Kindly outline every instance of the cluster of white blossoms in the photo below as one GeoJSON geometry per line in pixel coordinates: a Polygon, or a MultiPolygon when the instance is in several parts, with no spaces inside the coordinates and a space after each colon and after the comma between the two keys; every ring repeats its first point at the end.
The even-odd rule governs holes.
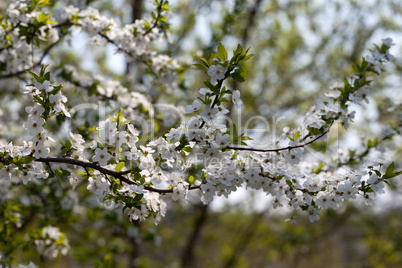
{"type": "MultiPolygon", "coordinates": [[[[237,81],[244,81],[241,65],[250,56],[240,45],[231,60],[227,60],[227,52],[220,43],[218,47],[218,57],[209,62],[199,59],[210,78],[205,84],[207,88],[200,88],[200,96],[185,108],[188,117],[179,125],[172,128],[164,135],[147,140],[147,129],[137,129],[134,123],[141,108],[151,111],[153,107],[145,95],[129,90],[116,81],[95,77],[100,83],[97,88],[99,94],[118,103],[123,111],[100,122],[88,141],[79,134],[70,132],[68,140],[62,143],[63,156],[49,157],[50,149],[47,144],[53,141],[46,129],[46,122],[53,116],[71,117],[66,107],[67,98],[61,93],[61,87],[50,84],[50,73],[44,73],[46,68],[42,67],[40,76],[30,73],[36,81],[26,87],[23,91],[34,99],[34,104],[25,108],[29,120],[23,125],[31,139],[23,142],[23,146],[16,146],[11,143],[1,143],[2,165],[0,171],[0,193],[6,193],[13,182],[26,184],[30,181],[43,179],[57,175],[68,177],[74,189],[78,184],[78,177],[61,167],[54,171],[51,165],[69,164],[85,170],[78,175],[88,180],[87,188],[101,202],[112,208],[122,208],[129,219],[142,221],[152,216],[157,224],[166,213],[168,204],[163,200],[163,195],[169,193],[172,199],[188,202],[191,190],[201,192],[201,201],[205,204],[212,202],[215,196],[228,196],[241,187],[260,189],[274,198],[274,208],[287,204],[294,209],[300,208],[308,213],[311,221],[319,220],[319,211],[330,208],[337,209],[344,200],[353,199],[360,195],[370,204],[377,193],[383,193],[385,177],[380,172],[385,163],[367,163],[358,170],[351,171],[343,170],[312,172],[301,167],[306,146],[320,139],[326,138],[335,120],[340,120],[347,129],[355,114],[347,109],[350,103],[360,104],[368,95],[368,84],[364,73],[368,71],[381,72],[381,65],[392,58],[387,49],[393,44],[391,39],[383,39],[384,45],[363,61],[357,74],[347,78],[345,85],[335,84],[330,87],[326,99],[310,109],[302,126],[293,130],[288,129],[266,149],[244,148],[245,134],[233,133],[222,119],[230,112],[226,104],[242,107],[241,91],[227,89],[223,84],[224,80],[231,77],[237,81]],[[191,173],[191,167],[201,167],[197,173],[191,173]],[[242,144],[238,148],[231,144],[242,144]]],[[[170,58],[150,52],[149,43],[160,38],[157,28],[146,26],[144,19],[118,29],[116,22],[99,14],[97,10],[89,8],[82,11],[70,6],[65,13],[67,22],[113,44],[127,56],[135,58],[146,55],[152,62],[150,70],[158,73],[178,67],[170,58]]],[[[63,241],[63,249],[53,246],[53,240],[62,239],[61,233],[52,227],[43,230],[44,239],[34,241],[41,254],[54,257],[68,249],[68,240],[63,241]]],[[[22,2],[18,2],[8,11],[11,15],[22,2]]]]}
{"type": "Polygon", "coordinates": [[[72,6],[68,6],[63,17],[73,22],[76,17],[80,19],[75,23],[73,28],[78,31],[84,30],[92,36],[91,40],[92,44],[102,46],[106,43],[110,43],[116,46],[118,53],[123,53],[128,61],[134,61],[140,59],[150,68],[150,72],[156,76],[155,82],[162,84],[169,89],[175,88],[176,84],[176,69],[180,67],[177,60],[173,59],[167,55],[161,55],[150,49],[150,45],[155,42],[159,42],[163,40],[163,35],[157,27],[149,26],[151,19],[140,19],[131,24],[126,24],[120,29],[115,21],[100,14],[98,10],[90,7],[82,11],[72,6]]]}
{"type": "MultiPolygon", "coordinates": [[[[114,154],[117,162],[127,160],[138,170],[128,176],[132,181],[125,185],[114,195],[110,190],[111,183],[106,180],[101,172],[90,181],[90,189],[96,180],[101,186],[96,187],[104,194],[98,196],[104,198],[107,194],[132,198],[139,197],[137,204],[129,208],[128,216],[133,220],[143,220],[153,213],[157,223],[165,212],[166,205],[160,197],[159,193],[172,192],[172,200],[188,200],[189,190],[200,188],[202,193],[201,201],[206,204],[212,201],[216,195],[228,195],[245,185],[250,188],[261,189],[275,198],[274,206],[279,207],[288,204],[294,209],[301,208],[307,211],[311,221],[319,220],[319,210],[331,208],[336,209],[343,200],[354,199],[361,194],[369,205],[376,193],[383,193],[384,184],[383,179],[375,174],[385,164],[370,162],[357,171],[338,171],[329,173],[313,174],[301,171],[297,164],[302,161],[304,146],[299,137],[292,138],[290,134],[306,132],[308,128],[319,129],[326,125],[329,131],[328,120],[341,119],[346,128],[352,117],[346,106],[340,109],[340,94],[334,92],[334,87],[331,87],[327,99],[309,111],[305,125],[294,131],[287,130],[279,139],[273,142],[272,152],[263,152],[239,153],[234,150],[227,150],[230,139],[226,126],[218,117],[230,112],[222,105],[203,105],[198,99],[186,108],[186,112],[193,115],[176,128],[172,128],[166,135],[143,145],[137,147],[138,133],[130,123],[125,126],[128,131],[118,129],[117,124],[110,119],[100,123],[101,136],[106,138],[97,141],[110,146],[118,144],[119,152],[114,154]],[[203,176],[189,180],[185,169],[201,163],[203,176]],[[117,136],[121,136],[117,144],[116,140],[117,136]],[[141,179],[135,179],[137,173],[141,179]],[[128,142],[134,138],[134,142],[128,142]]],[[[349,93],[344,103],[353,102],[358,104],[366,97],[359,92],[368,90],[366,86],[349,93]]],[[[105,146],[102,150],[97,147],[93,161],[104,161],[100,165],[104,166],[112,157],[105,146]]],[[[232,92],[232,104],[240,103],[240,92],[232,92]]],[[[312,139],[324,138],[328,131],[313,135],[312,139]]],[[[205,96],[212,93],[209,89],[201,89],[200,93],[205,96]]],[[[116,206],[126,206],[119,197],[116,206]]],[[[359,84],[358,76],[349,87],[359,84]]],[[[114,171],[116,165],[105,166],[114,171]]],[[[211,82],[216,75],[211,73],[211,82]]],[[[108,197],[108,202],[114,199],[108,197]]]]}
{"type": "MultiPolygon", "coordinates": [[[[104,46],[107,42],[114,45],[119,53],[123,53],[128,61],[142,62],[155,77],[154,83],[164,85],[169,91],[177,86],[176,70],[180,67],[178,61],[166,55],[157,54],[150,46],[156,42],[160,42],[164,37],[163,33],[158,29],[156,19],[145,19],[137,20],[131,24],[127,24],[120,28],[115,20],[101,15],[98,10],[90,7],[81,11],[73,6],[66,7],[59,21],[51,15],[41,10],[38,4],[32,8],[32,1],[20,0],[10,4],[7,10],[7,19],[0,28],[0,42],[3,46],[0,50],[0,62],[5,68],[0,70],[0,74],[5,76],[23,72],[42,62],[47,53],[60,39],[60,28],[69,27],[77,31],[85,31],[90,34],[92,44],[104,46]],[[26,27],[29,25],[39,25],[33,30],[35,37],[31,36],[27,33],[21,34],[20,27],[26,27]],[[38,54],[36,40],[50,44],[42,55],[38,54]]],[[[167,12],[162,9],[160,16],[167,12]]]]}
{"type": "Polygon", "coordinates": [[[42,229],[40,238],[35,240],[34,243],[37,251],[40,255],[50,259],[56,258],[59,254],[66,255],[69,249],[69,243],[68,239],[64,233],[60,232],[59,228],[51,226],[47,226],[42,229]]]}
{"type": "MultiPolygon", "coordinates": [[[[208,61],[198,57],[200,67],[208,76],[205,87],[199,90],[199,96],[184,108],[174,106],[176,111],[185,110],[188,117],[162,133],[151,133],[155,108],[146,95],[132,90],[145,85],[135,85],[130,88],[125,87],[118,81],[96,75],[92,78],[82,79],[72,67],[66,66],[52,79],[56,82],[61,72],[69,74],[62,78],[98,97],[109,101],[110,107],[117,107],[121,110],[105,119],[100,115],[100,123],[82,128],[71,126],[66,139],[59,146],[51,136],[51,126],[56,120],[59,125],[73,114],[80,123],[79,114],[68,110],[68,99],[61,93],[62,86],[51,83],[50,72],[45,73],[46,66],[42,67],[39,74],[30,71],[40,63],[53,46],[70,33],[70,27],[91,34],[91,43],[96,45],[111,44],[129,60],[143,65],[148,75],[152,76],[150,86],[163,84],[165,89],[174,88],[177,80],[175,73],[179,65],[176,60],[153,51],[152,45],[164,36],[157,26],[158,18],[148,21],[144,19],[121,27],[112,19],[107,18],[91,7],[83,10],[70,6],[65,9],[61,21],[57,21],[34,1],[15,1],[7,8],[7,18],[1,19],[0,36],[0,79],[28,72],[34,79],[21,91],[32,99],[32,104],[26,106],[27,119],[23,126],[26,133],[21,143],[0,141],[0,204],[12,198],[18,186],[30,183],[44,186],[55,178],[69,181],[74,191],[81,180],[99,202],[111,209],[121,209],[131,221],[142,221],[152,217],[157,225],[167,213],[167,200],[188,202],[191,192],[198,192],[201,202],[208,205],[217,196],[228,196],[242,187],[260,190],[273,197],[273,207],[287,206],[307,212],[311,221],[320,220],[319,212],[330,208],[337,209],[343,201],[362,196],[367,204],[372,204],[375,196],[384,192],[386,180],[395,176],[392,163],[370,161],[353,170],[324,167],[314,170],[302,164],[307,160],[305,147],[317,140],[327,140],[332,126],[338,119],[347,130],[356,113],[349,108],[352,103],[360,105],[364,101],[368,102],[369,85],[365,72],[372,71],[380,75],[382,64],[395,58],[388,52],[393,43],[389,38],[383,40],[383,45],[356,65],[357,73],[346,78],[344,84],[336,83],[331,85],[325,98],[309,110],[302,125],[294,130],[287,128],[264,149],[247,147],[245,133],[238,133],[234,124],[229,126],[225,120],[232,105],[240,109],[243,103],[240,90],[231,90],[223,83],[228,77],[242,83],[246,72],[241,66],[251,55],[239,45],[230,60],[223,45],[219,44],[214,58],[208,61]],[[32,34],[28,35],[23,31],[28,27],[32,34]],[[42,55],[36,55],[41,49],[45,48],[42,55]]],[[[66,254],[69,248],[68,238],[55,227],[47,225],[33,241],[38,252],[44,257],[51,258],[66,254]]],[[[398,131],[387,127],[383,133],[388,139],[398,131]]],[[[66,199],[76,202],[77,192],[71,191],[66,199]]],[[[159,15],[167,11],[160,0],[159,15]]],[[[60,207],[71,207],[71,202],[60,207]]],[[[31,264],[22,267],[36,267],[31,264]]]]}
{"type": "MultiPolygon", "coordinates": [[[[34,63],[39,61],[39,56],[33,53],[33,40],[28,38],[25,34],[21,34],[21,27],[26,27],[30,24],[36,23],[40,24],[41,19],[40,17],[41,13],[36,10],[29,10],[30,1],[22,1],[11,2],[6,11],[9,20],[0,27],[0,43],[2,46],[0,49],[0,63],[4,65],[6,71],[5,75],[28,70],[34,66],[34,63]]],[[[49,41],[52,43],[56,43],[59,39],[58,31],[49,24],[45,24],[37,28],[34,37],[43,42],[49,41]]]]}
{"type": "MultiPolygon", "coordinates": [[[[152,111],[152,106],[143,94],[130,91],[116,81],[99,78],[104,86],[97,86],[99,94],[108,98],[118,96],[115,100],[122,107],[126,117],[121,113],[100,122],[97,128],[97,137],[90,141],[85,141],[81,135],[70,133],[69,142],[63,144],[67,157],[54,160],[48,157],[50,150],[46,143],[52,140],[46,130],[46,121],[53,115],[71,116],[65,106],[67,99],[60,91],[61,87],[52,86],[47,76],[41,70],[41,79],[32,74],[36,81],[23,91],[35,99],[35,105],[25,108],[29,115],[24,127],[32,140],[23,142],[25,146],[1,145],[0,152],[15,160],[1,167],[2,182],[8,190],[12,179],[26,183],[32,179],[47,178],[53,171],[50,165],[52,161],[84,167],[89,190],[102,202],[114,208],[123,208],[130,220],[143,220],[152,216],[157,224],[166,213],[167,205],[161,194],[170,193],[173,200],[187,201],[191,190],[200,189],[202,202],[207,205],[218,195],[228,196],[242,186],[254,189],[261,189],[274,198],[274,206],[279,207],[287,204],[294,209],[301,208],[308,212],[311,221],[318,220],[320,209],[337,208],[341,202],[361,195],[370,203],[374,194],[383,192],[384,180],[377,172],[384,163],[368,163],[361,170],[314,174],[301,169],[298,164],[302,161],[307,140],[300,137],[309,137],[313,141],[325,138],[335,120],[341,120],[346,129],[355,112],[348,112],[349,103],[360,103],[367,95],[367,85],[361,86],[363,73],[348,78],[344,88],[337,84],[331,87],[326,99],[315,106],[307,113],[304,125],[292,131],[287,130],[265,150],[231,146],[247,137],[232,133],[222,119],[229,111],[224,104],[229,102],[241,108],[242,103],[239,90],[232,91],[222,86],[223,80],[238,71],[237,67],[228,68],[225,60],[215,59],[206,72],[210,76],[209,87],[200,89],[200,97],[185,108],[189,117],[177,127],[171,129],[163,136],[147,142],[143,140],[139,145],[140,133],[145,134],[144,129],[138,130],[125,118],[133,118],[139,106],[152,111]],[[192,175],[188,173],[189,168],[197,165],[202,166],[202,173],[192,175]],[[92,144],[86,149],[83,144],[92,144]],[[224,99],[229,94],[229,99],[224,99]]],[[[81,19],[75,25],[93,34],[104,36],[126,53],[146,54],[144,46],[158,36],[154,28],[148,34],[141,22],[118,29],[114,22],[102,16],[95,9],[88,9],[80,12],[73,8],[68,8],[65,15],[69,18],[76,16],[81,19]]],[[[374,52],[374,58],[381,64],[393,58],[386,49],[384,53],[374,52]]],[[[365,69],[371,68],[378,73],[379,64],[367,57],[365,69]]],[[[70,182],[75,189],[78,182],[75,175],[71,175],[70,182]]],[[[246,52],[240,49],[238,57],[246,57],[246,52]]],[[[384,39],[385,46],[392,45],[392,41],[384,39]]],[[[222,59],[227,57],[220,47],[222,59]]]]}

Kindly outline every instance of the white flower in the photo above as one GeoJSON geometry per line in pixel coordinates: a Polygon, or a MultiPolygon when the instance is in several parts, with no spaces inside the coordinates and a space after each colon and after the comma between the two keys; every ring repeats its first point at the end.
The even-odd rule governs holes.
{"type": "Polygon", "coordinates": [[[198,100],[194,100],[192,104],[193,105],[190,105],[186,106],[186,113],[189,114],[199,110],[202,106],[202,103],[198,100]]]}
{"type": "Polygon", "coordinates": [[[354,86],[354,82],[355,84],[356,79],[359,79],[359,77],[355,75],[350,75],[352,76],[347,77],[347,80],[349,84],[353,89],[354,86]]]}
{"type": "Polygon", "coordinates": [[[63,112],[64,115],[68,117],[71,117],[70,113],[67,110],[63,103],[67,102],[67,98],[59,92],[58,94],[54,95],[50,95],[49,99],[50,103],[54,106],[54,111],[57,113],[63,112]]]}
{"type": "Polygon", "coordinates": [[[353,182],[349,182],[339,186],[338,189],[339,192],[342,193],[342,197],[347,200],[350,199],[356,199],[356,194],[358,193],[358,189],[355,187],[353,187],[353,182]]]}
{"type": "Polygon", "coordinates": [[[329,86],[329,93],[326,93],[325,96],[335,99],[336,99],[341,95],[341,91],[338,89],[342,88],[342,84],[337,82],[335,82],[329,86]]]}
{"type": "Polygon", "coordinates": [[[308,209],[308,213],[310,222],[318,221],[320,218],[319,213],[319,209],[317,209],[313,207],[310,206],[308,209]]]}
{"type": "Polygon", "coordinates": [[[66,255],[69,249],[69,243],[67,237],[56,227],[48,226],[43,228],[41,234],[41,238],[34,241],[35,246],[37,251],[42,255],[48,258],[52,259],[57,257],[59,253],[63,255],[66,255]]]}
{"type": "Polygon", "coordinates": [[[105,148],[102,150],[99,148],[98,147],[95,151],[95,155],[92,160],[95,162],[99,162],[100,167],[101,166],[103,166],[107,165],[108,160],[112,159],[111,158],[111,155],[108,153],[107,148],[105,148]]]}
{"type": "Polygon", "coordinates": [[[367,182],[370,184],[371,188],[373,191],[381,193],[385,193],[386,192],[382,189],[385,187],[384,183],[380,180],[376,174],[374,174],[373,173],[367,182]]]}
{"type": "Polygon", "coordinates": [[[213,198],[215,194],[216,188],[216,187],[209,183],[205,184],[202,184],[200,187],[203,193],[203,195],[201,198],[201,200],[205,205],[213,201],[213,198]]]}
{"type": "Polygon", "coordinates": [[[367,57],[365,58],[367,62],[373,65],[373,67],[374,71],[378,74],[381,74],[382,72],[381,67],[380,69],[381,62],[377,60],[373,57],[369,56],[365,56],[367,57]]]}
{"type": "Polygon", "coordinates": [[[39,95],[39,92],[37,88],[32,86],[23,86],[25,87],[21,87],[21,91],[23,94],[38,95],[39,95]]]}
{"type": "Polygon", "coordinates": [[[53,43],[57,42],[59,39],[59,37],[57,29],[52,28],[52,30],[51,28],[48,32],[48,40],[53,43]]]}
{"type": "Polygon", "coordinates": [[[322,183],[321,185],[320,177],[319,176],[316,176],[309,178],[303,183],[303,187],[308,190],[313,192],[318,191],[322,188],[322,183]]]}
{"type": "Polygon", "coordinates": [[[78,182],[78,178],[74,177],[70,177],[69,181],[72,186],[73,190],[75,190],[76,186],[77,186],[79,181],[78,182]]]}
{"type": "Polygon", "coordinates": [[[318,206],[325,210],[329,208],[331,199],[331,194],[326,193],[322,192],[319,192],[317,195],[317,200],[316,198],[315,202],[317,205],[318,206]]]}
{"type": "Polygon", "coordinates": [[[244,103],[243,102],[240,98],[240,92],[239,90],[235,90],[234,92],[233,90],[232,99],[233,104],[234,104],[238,107],[242,107],[240,106],[244,103]]]}
{"type": "Polygon", "coordinates": [[[201,95],[212,94],[212,91],[209,89],[205,88],[201,88],[199,92],[200,92],[201,95]]]}
{"type": "Polygon", "coordinates": [[[320,118],[322,117],[318,114],[317,113],[313,114],[306,119],[306,125],[311,127],[319,129],[323,126],[325,125],[325,121],[320,118]]]}
{"type": "Polygon", "coordinates": [[[188,188],[182,183],[178,183],[176,187],[173,187],[173,192],[172,197],[171,195],[172,200],[176,201],[179,199],[184,200],[186,203],[188,200],[188,188]]]}
{"type": "Polygon", "coordinates": [[[390,125],[385,126],[382,130],[382,134],[385,136],[390,136],[394,134],[395,132],[390,125]]]}
{"type": "Polygon", "coordinates": [[[202,112],[200,114],[204,121],[209,121],[216,116],[219,112],[220,111],[216,108],[218,107],[211,108],[210,106],[206,106],[202,112]]]}
{"type": "Polygon", "coordinates": [[[50,149],[42,146],[37,146],[35,149],[35,153],[34,151],[33,157],[38,159],[39,158],[46,158],[47,156],[50,151],[50,149]]]}
{"type": "Polygon", "coordinates": [[[19,146],[18,149],[20,154],[23,155],[29,155],[31,153],[33,146],[33,142],[31,141],[25,142],[27,141],[23,141],[23,146],[19,146]]]}
{"type": "Polygon", "coordinates": [[[147,192],[147,191],[144,190],[144,186],[142,185],[127,185],[118,190],[120,192],[129,192],[130,195],[134,196],[136,194],[143,194],[147,192]]]}
{"type": "Polygon", "coordinates": [[[383,44],[387,46],[388,47],[394,46],[395,44],[391,38],[384,38],[386,39],[382,39],[383,44]]]}
{"type": "Polygon", "coordinates": [[[36,104],[35,106],[29,106],[25,108],[25,110],[33,120],[35,120],[39,118],[39,116],[46,110],[40,105],[36,104]]]}
{"type": "Polygon", "coordinates": [[[126,155],[127,160],[137,160],[141,155],[142,157],[142,152],[137,149],[136,147],[132,147],[130,152],[125,152],[125,157],[126,155]]]}
{"type": "Polygon", "coordinates": [[[23,125],[26,130],[28,130],[28,134],[31,136],[35,136],[37,133],[41,133],[43,130],[43,126],[45,122],[45,120],[44,119],[40,117],[35,120],[34,118],[29,117],[28,120],[29,121],[23,124],[23,125]]]}
{"type": "Polygon", "coordinates": [[[140,157],[140,163],[139,168],[142,170],[146,169],[150,169],[155,166],[155,161],[151,154],[147,154],[140,157]]]}
{"type": "Polygon", "coordinates": [[[226,73],[228,68],[220,65],[211,65],[207,73],[211,78],[211,83],[213,83],[219,80],[221,80],[225,78],[225,73],[226,73]]]}
{"type": "Polygon", "coordinates": [[[76,149],[84,149],[84,148],[81,144],[85,142],[81,135],[79,134],[73,134],[71,131],[69,134],[71,138],[72,147],[76,149]]]}
{"type": "Polygon", "coordinates": [[[224,134],[218,133],[215,140],[211,145],[215,148],[223,147],[224,146],[229,142],[229,138],[230,138],[229,134],[224,134]]]}
{"type": "Polygon", "coordinates": [[[156,167],[152,176],[151,180],[153,184],[159,184],[163,182],[168,181],[169,178],[167,177],[161,169],[162,168],[158,167],[157,168],[156,167]]]}
{"type": "Polygon", "coordinates": [[[296,216],[292,216],[292,217],[286,219],[283,221],[288,222],[294,224],[296,224],[297,223],[296,218],[296,216]]]}
{"type": "Polygon", "coordinates": [[[40,83],[36,81],[34,84],[37,89],[41,91],[44,90],[47,92],[49,92],[53,91],[54,87],[50,85],[50,82],[49,81],[45,81],[42,83],[40,83]]]}

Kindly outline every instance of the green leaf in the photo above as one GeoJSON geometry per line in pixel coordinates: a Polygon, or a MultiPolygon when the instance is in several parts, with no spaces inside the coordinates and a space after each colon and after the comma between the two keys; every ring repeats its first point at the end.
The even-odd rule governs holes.
{"type": "Polygon", "coordinates": [[[395,165],[394,166],[394,162],[392,162],[387,168],[385,174],[386,175],[391,175],[393,173],[395,165]]]}
{"type": "Polygon", "coordinates": [[[402,174],[402,171],[398,171],[390,174],[386,174],[381,178],[384,179],[388,179],[398,176],[402,174]]]}
{"type": "Polygon", "coordinates": [[[41,23],[46,23],[47,20],[48,22],[49,17],[50,19],[51,14],[47,15],[43,13],[41,13],[38,18],[38,22],[41,23]]]}
{"type": "Polygon", "coordinates": [[[19,158],[18,161],[20,164],[27,164],[33,161],[34,159],[33,157],[27,156],[23,156],[19,158]]]}
{"type": "Polygon", "coordinates": [[[56,171],[56,175],[62,176],[63,175],[63,171],[59,168],[57,168],[56,171]]]}
{"type": "Polygon", "coordinates": [[[134,197],[133,202],[137,202],[141,200],[143,198],[143,194],[138,194],[134,197]]]}
{"type": "Polygon", "coordinates": [[[193,176],[189,176],[188,181],[190,184],[193,184],[195,180],[193,176]]]}
{"type": "Polygon", "coordinates": [[[192,64],[195,66],[204,71],[208,71],[208,68],[206,67],[202,64],[192,64]]]}
{"type": "Polygon", "coordinates": [[[120,171],[124,168],[125,164],[124,162],[120,162],[116,167],[115,171],[116,169],[116,171],[120,171]]]}
{"type": "MultiPolygon", "coordinates": [[[[248,136],[243,136],[242,135],[241,140],[252,140],[254,139],[248,136]]],[[[243,135],[244,135],[244,134],[243,133],[243,135]]]]}
{"type": "Polygon", "coordinates": [[[213,93],[217,94],[219,93],[219,89],[218,89],[208,81],[204,81],[204,83],[213,93]]]}
{"type": "Polygon", "coordinates": [[[213,65],[213,59],[217,58],[217,54],[215,53],[211,53],[210,57],[208,61],[209,66],[212,65],[213,65]]]}
{"type": "Polygon", "coordinates": [[[34,73],[30,71],[27,71],[37,82],[42,83],[40,78],[34,73]]]}
{"type": "Polygon", "coordinates": [[[235,51],[234,49],[234,56],[242,53],[243,49],[241,45],[239,43],[237,47],[235,51]]]}
{"type": "Polygon", "coordinates": [[[319,166],[314,170],[313,169],[312,173],[317,174],[319,174],[321,171],[323,166],[324,166],[323,162],[320,162],[319,166]]]}
{"type": "Polygon", "coordinates": [[[231,75],[233,79],[237,82],[244,82],[245,80],[245,76],[248,72],[246,70],[239,68],[235,70],[231,75]]]}
{"type": "Polygon", "coordinates": [[[62,170],[63,174],[63,176],[67,176],[66,177],[71,175],[71,173],[70,172],[66,170],[62,170]]]}
{"type": "Polygon", "coordinates": [[[217,52],[218,58],[222,61],[226,61],[227,59],[228,54],[226,50],[222,44],[220,43],[219,42],[217,52]]]}
{"type": "Polygon", "coordinates": [[[207,60],[205,58],[201,58],[197,56],[194,57],[204,66],[208,69],[209,68],[209,64],[207,60]]]}
{"type": "Polygon", "coordinates": [[[56,178],[59,186],[61,187],[61,181],[58,175],[56,175],[56,178]]]}

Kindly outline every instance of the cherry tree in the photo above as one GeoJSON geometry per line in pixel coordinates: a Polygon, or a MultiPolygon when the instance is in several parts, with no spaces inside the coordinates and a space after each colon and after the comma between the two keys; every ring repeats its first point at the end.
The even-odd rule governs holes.
{"type": "MultiPolygon", "coordinates": [[[[253,46],[247,47],[238,44],[233,51],[226,51],[227,44],[219,43],[209,55],[196,56],[192,65],[158,52],[156,44],[168,41],[171,35],[167,17],[171,11],[167,1],[156,0],[152,17],[122,25],[91,7],[81,9],[70,5],[56,15],[51,1],[12,1],[1,20],[0,37],[0,79],[18,81],[18,89],[7,88],[6,92],[18,101],[21,113],[2,122],[0,196],[5,225],[1,231],[1,244],[10,244],[1,256],[6,266],[13,263],[13,251],[22,246],[33,246],[42,259],[51,259],[67,254],[70,247],[68,238],[55,222],[44,218],[40,226],[20,241],[13,241],[12,232],[25,227],[21,221],[20,206],[33,207],[39,202],[46,206],[54,198],[60,201],[62,207],[81,198],[75,191],[76,187],[84,187],[97,201],[96,206],[118,211],[131,223],[151,221],[158,225],[169,211],[171,201],[187,202],[191,198],[197,198],[205,205],[211,203],[216,196],[229,196],[241,187],[260,190],[273,198],[273,207],[287,206],[294,210],[304,211],[311,222],[320,220],[320,210],[337,209],[346,200],[361,198],[368,204],[375,202],[376,195],[384,193],[389,180],[401,174],[392,158],[384,159],[364,159],[370,149],[401,133],[401,125],[387,126],[381,137],[367,143],[361,153],[342,156],[332,147],[327,148],[332,160],[315,159],[310,153],[312,145],[327,142],[333,135],[340,138],[332,129],[339,124],[347,131],[355,116],[354,105],[360,105],[368,99],[373,81],[385,71],[384,66],[395,59],[390,52],[394,43],[391,38],[384,38],[371,48],[371,52],[352,64],[353,74],[323,89],[322,98],[307,111],[304,121],[292,128],[288,127],[267,143],[259,144],[249,136],[248,130],[230,118],[232,112],[242,110],[245,100],[240,84],[248,79],[246,64],[253,58],[253,46]],[[69,42],[75,32],[86,32],[93,47],[111,46],[137,69],[144,80],[125,85],[105,74],[90,74],[77,71],[77,67],[63,64],[63,58],[54,63],[48,55],[57,47],[69,42]],[[180,85],[184,70],[195,67],[206,79],[192,90],[198,94],[194,99],[179,103],[159,103],[152,101],[156,90],[172,94],[180,85]],[[353,162],[354,169],[342,168],[353,162]],[[55,187],[61,189],[53,193],[55,187]]],[[[18,267],[37,267],[32,263],[18,267]]]]}

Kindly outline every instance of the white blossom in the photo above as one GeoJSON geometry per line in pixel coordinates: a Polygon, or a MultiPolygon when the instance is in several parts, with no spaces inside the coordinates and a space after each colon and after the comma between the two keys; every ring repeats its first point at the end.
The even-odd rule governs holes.
{"type": "Polygon", "coordinates": [[[211,65],[208,70],[207,74],[211,77],[211,83],[213,83],[219,80],[221,80],[225,78],[225,73],[227,72],[228,68],[224,66],[218,65],[211,65]]]}
{"type": "Polygon", "coordinates": [[[104,166],[108,164],[107,163],[111,158],[112,157],[108,152],[107,148],[102,148],[104,149],[97,148],[95,151],[95,155],[92,159],[92,161],[97,162],[98,162],[100,166],[104,166]]]}

